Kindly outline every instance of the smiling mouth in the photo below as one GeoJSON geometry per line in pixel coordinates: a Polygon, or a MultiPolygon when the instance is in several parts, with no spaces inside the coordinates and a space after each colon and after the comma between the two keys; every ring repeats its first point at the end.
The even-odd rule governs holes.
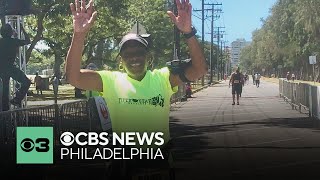
{"type": "Polygon", "coordinates": [[[135,67],[141,66],[143,64],[141,63],[133,63],[131,64],[130,65],[130,66],[135,67]]]}

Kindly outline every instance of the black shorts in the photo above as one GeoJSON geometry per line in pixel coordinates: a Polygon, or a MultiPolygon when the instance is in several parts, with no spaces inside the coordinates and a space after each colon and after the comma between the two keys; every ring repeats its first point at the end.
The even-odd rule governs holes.
{"type": "Polygon", "coordinates": [[[232,87],[232,94],[241,94],[242,88],[242,86],[239,82],[238,84],[234,84],[232,87]]]}

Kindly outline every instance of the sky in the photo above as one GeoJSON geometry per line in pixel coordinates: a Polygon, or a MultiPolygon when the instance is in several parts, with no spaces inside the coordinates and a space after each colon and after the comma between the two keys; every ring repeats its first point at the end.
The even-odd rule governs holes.
{"type": "MultiPolygon", "coordinates": [[[[247,41],[252,41],[252,32],[257,29],[261,28],[262,25],[261,18],[266,19],[270,14],[270,10],[277,0],[219,0],[221,1],[213,0],[204,0],[206,4],[223,4],[215,6],[215,9],[221,9],[220,17],[214,21],[214,27],[226,27],[220,30],[225,31],[224,40],[227,40],[226,45],[230,45],[234,41],[239,38],[243,38],[247,41]]],[[[201,5],[202,0],[190,0],[194,10],[192,13],[193,15],[192,21],[198,32],[198,35],[202,35],[201,11],[194,11],[196,10],[201,10],[202,6],[201,5]]],[[[211,21],[211,12],[207,11],[205,14],[205,21],[204,25],[205,29],[205,40],[210,41],[211,21]]],[[[213,7],[206,5],[204,9],[210,9],[213,7]]]]}
{"type": "MultiPolygon", "coordinates": [[[[229,46],[234,41],[239,38],[243,38],[247,41],[252,41],[252,32],[255,30],[260,28],[262,24],[261,18],[266,19],[270,14],[269,10],[278,0],[219,0],[204,0],[206,4],[210,4],[214,3],[223,5],[216,6],[215,9],[221,9],[220,17],[214,21],[214,26],[217,27],[226,27],[221,30],[225,31],[223,40],[227,40],[226,45],[229,46]]],[[[196,10],[201,10],[201,4],[202,0],[190,0],[194,10],[192,13],[193,15],[192,21],[198,32],[197,34],[201,36],[202,34],[202,23],[200,18],[202,17],[201,11],[194,11],[196,10]]],[[[209,33],[211,32],[211,12],[206,10],[205,15],[205,40],[210,41],[211,37],[209,33]]],[[[212,6],[205,5],[205,9],[211,9],[212,6]]]]}

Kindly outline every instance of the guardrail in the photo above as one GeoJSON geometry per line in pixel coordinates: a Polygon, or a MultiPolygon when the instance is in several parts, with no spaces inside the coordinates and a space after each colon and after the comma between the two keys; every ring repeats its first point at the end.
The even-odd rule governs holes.
{"type": "Polygon", "coordinates": [[[280,78],[282,79],[279,79],[279,91],[280,97],[281,97],[292,106],[292,109],[295,109],[302,113],[305,109],[306,112],[307,110],[310,117],[319,117],[318,103],[319,103],[318,86],[314,86],[306,83],[294,82],[288,81],[285,79],[280,78]]]}

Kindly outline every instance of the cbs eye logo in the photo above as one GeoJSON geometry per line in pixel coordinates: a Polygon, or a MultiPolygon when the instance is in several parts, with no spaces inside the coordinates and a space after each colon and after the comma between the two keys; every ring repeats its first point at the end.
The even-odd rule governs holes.
{"type": "Polygon", "coordinates": [[[50,143],[49,139],[45,138],[37,138],[35,141],[35,143],[32,139],[28,138],[26,138],[22,140],[20,144],[20,148],[25,152],[30,152],[34,149],[38,152],[48,152],[50,150],[49,143],[50,143]]]}
{"type": "Polygon", "coordinates": [[[73,144],[74,143],[74,139],[75,139],[73,134],[70,132],[64,132],[60,137],[60,142],[65,146],[69,146],[73,144]]]}

